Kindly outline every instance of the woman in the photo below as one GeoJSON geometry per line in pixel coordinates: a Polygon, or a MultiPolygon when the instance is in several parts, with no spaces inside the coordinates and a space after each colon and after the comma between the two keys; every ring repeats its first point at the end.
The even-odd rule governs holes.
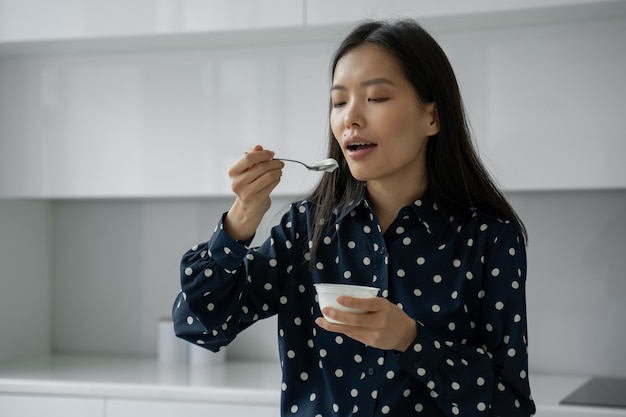
{"type": "Polygon", "coordinates": [[[324,175],[316,189],[305,200],[294,202],[264,244],[257,248],[247,247],[270,204],[270,193],[279,182],[283,163],[273,159],[274,153],[257,146],[232,166],[229,173],[236,198],[230,210],[223,216],[210,240],[191,249],[181,260],[181,291],[172,310],[178,336],[216,352],[234,339],[238,333],[260,319],[278,314],[279,351],[283,374],[281,415],[308,416],[420,416],[530,416],[535,410],[529,387],[528,374],[525,293],[525,227],[490,179],[472,147],[456,80],[445,54],[428,33],[412,20],[395,22],[365,22],[356,27],[341,44],[332,62],[329,156],[339,161],[339,170],[324,175]],[[340,297],[338,303],[367,311],[361,315],[329,309],[325,314],[346,324],[334,324],[323,318],[317,304],[313,284],[320,282],[352,283],[379,287],[381,296],[371,299],[340,297]]]}

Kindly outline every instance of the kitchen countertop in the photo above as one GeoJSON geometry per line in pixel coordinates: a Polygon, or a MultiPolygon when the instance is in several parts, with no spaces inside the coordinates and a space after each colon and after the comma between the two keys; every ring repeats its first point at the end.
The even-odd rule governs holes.
{"type": "Polygon", "coordinates": [[[0,364],[0,393],[77,396],[153,400],[197,401],[215,403],[230,403],[264,405],[278,405],[280,401],[281,372],[279,363],[245,362],[229,362],[191,368],[186,364],[160,364],[154,359],[78,356],[46,356],[8,362],[0,364]]]}
{"type": "MultiPolygon", "coordinates": [[[[279,362],[229,362],[202,367],[191,368],[185,364],[163,365],[152,359],[80,356],[43,356],[8,362],[0,364],[0,394],[45,395],[62,395],[78,397],[119,398],[129,399],[191,401],[202,402],[277,406],[280,401],[281,372],[279,362]]],[[[562,399],[589,380],[589,376],[565,376],[531,373],[531,388],[538,407],[538,417],[544,414],[556,415],[603,416],[626,416],[626,409],[564,405],[558,404],[562,399]]]]}

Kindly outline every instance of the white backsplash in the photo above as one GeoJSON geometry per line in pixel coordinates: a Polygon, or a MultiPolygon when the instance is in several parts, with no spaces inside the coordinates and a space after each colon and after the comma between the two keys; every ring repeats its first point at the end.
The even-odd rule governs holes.
{"type": "MultiPolygon", "coordinates": [[[[0,359],[52,350],[57,353],[156,356],[158,319],[170,313],[172,301],[178,290],[178,264],[182,253],[197,242],[208,239],[219,217],[231,204],[230,198],[178,200],[126,200],[0,201],[0,286],[0,332],[4,335],[18,332],[19,337],[3,337],[0,343],[0,359]],[[34,331],[17,330],[25,324],[34,331]],[[51,263],[50,277],[45,276],[51,263]]],[[[531,370],[570,374],[593,374],[626,376],[626,305],[622,302],[626,294],[626,216],[626,190],[510,193],[509,197],[527,225],[530,237],[528,251],[528,309],[531,370]]],[[[229,348],[229,358],[277,360],[276,320],[269,319],[244,331],[229,348]]],[[[289,203],[289,198],[274,198],[274,206],[254,241],[259,242],[289,203]]]]}

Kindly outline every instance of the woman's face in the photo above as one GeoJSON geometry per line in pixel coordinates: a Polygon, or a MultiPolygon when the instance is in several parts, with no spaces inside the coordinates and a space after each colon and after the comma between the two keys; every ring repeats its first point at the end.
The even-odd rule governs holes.
{"type": "Polygon", "coordinates": [[[425,176],[426,160],[425,156],[428,137],[440,131],[434,103],[424,104],[419,100],[412,86],[404,76],[396,58],[381,47],[366,43],[353,49],[340,58],[334,70],[331,97],[332,107],[330,117],[331,129],[342,150],[353,176],[359,181],[378,182],[385,186],[406,183],[425,176]]]}

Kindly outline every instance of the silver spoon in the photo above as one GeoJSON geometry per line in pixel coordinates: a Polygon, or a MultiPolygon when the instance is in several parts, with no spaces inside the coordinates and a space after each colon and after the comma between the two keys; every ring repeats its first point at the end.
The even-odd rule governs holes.
{"type": "Polygon", "coordinates": [[[317,171],[332,172],[338,168],[338,164],[336,160],[332,158],[328,158],[314,163],[309,165],[297,160],[288,159],[284,158],[275,158],[273,159],[284,161],[294,162],[300,164],[304,166],[308,169],[312,171],[317,171]]]}

